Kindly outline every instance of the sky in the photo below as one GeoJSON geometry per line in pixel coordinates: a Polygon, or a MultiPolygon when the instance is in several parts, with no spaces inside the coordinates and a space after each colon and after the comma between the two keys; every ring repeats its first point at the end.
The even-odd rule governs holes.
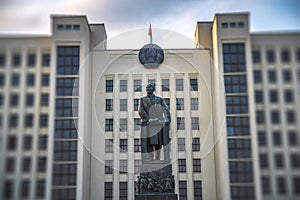
{"type": "Polygon", "coordinates": [[[90,23],[104,23],[106,28],[108,39],[122,33],[136,29],[145,28],[151,23],[153,28],[166,29],[180,33],[192,39],[194,35],[195,27],[197,21],[212,21],[215,13],[236,12],[250,12],[250,29],[252,32],[263,31],[300,31],[300,0],[38,0],[0,0],[0,33],[16,34],[20,33],[39,34],[50,34],[50,14],[82,14],[86,15],[90,23]]]}

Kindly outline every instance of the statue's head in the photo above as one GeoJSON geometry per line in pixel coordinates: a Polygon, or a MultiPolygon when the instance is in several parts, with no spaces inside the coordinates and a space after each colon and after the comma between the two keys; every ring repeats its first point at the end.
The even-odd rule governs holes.
{"type": "Polygon", "coordinates": [[[146,87],[147,94],[153,94],[153,93],[155,90],[155,83],[148,83],[146,87]]]}

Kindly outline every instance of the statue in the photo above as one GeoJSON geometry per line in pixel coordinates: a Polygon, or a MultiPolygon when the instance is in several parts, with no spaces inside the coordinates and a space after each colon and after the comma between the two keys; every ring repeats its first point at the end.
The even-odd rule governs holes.
{"type": "Polygon", "coordinates": [[[156,161],[160,161],[160,156],[162,145],[164,148],[164,159],[166,162],[169,161],[169,148],[167,147],[169,142],[169,126],[171,122],[170,114],[169,109],[165,101],[161,97],[154,95],[155,88],[155,84],[149,83],[146,88],[147,96],[142,97],[140,100],[139,110],[139,114],[142,120],[141,128],[142,158],[142,163],[149,162],[156,160],[156,161]]]}

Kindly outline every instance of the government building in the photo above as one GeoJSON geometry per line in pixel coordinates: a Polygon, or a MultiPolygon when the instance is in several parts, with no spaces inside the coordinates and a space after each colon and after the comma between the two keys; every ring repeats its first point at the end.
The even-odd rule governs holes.
{"type": "Polygon", "coordinates": [[[175,183],[175,192],[181,200],[294,200],[300,197],[300,32],[286,32],[252,33],[249,29],[249,13],[224,13],[215,15],[212,21],[197,22],[195,32],[195,44],[193,48],[163,48],[160,43],[155,43],[162,48],[164,56],[160,66],[148,67],[140,62],[139,53],[143,45],[137,49],[110,49],[104,24],[90,24],[84,15],[51,15],[52,32],[49,36],[29,35],[0,35],[0,199],[7,200],[29,199],[46,200],[94,200],[99,199],[134,200],[141,163],[141,121],[138,112],[140,98],[146,95],[146,84],[155,82],[156,88],[155,94],[164,98],[171,112],[170,138],[170,156],[175,183]]]}

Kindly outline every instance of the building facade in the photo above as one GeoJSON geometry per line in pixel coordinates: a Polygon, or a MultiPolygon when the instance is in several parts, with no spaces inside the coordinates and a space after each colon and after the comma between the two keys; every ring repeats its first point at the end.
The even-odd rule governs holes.
{"type": "Polygon", "coordinates": [[[140,119],[137,111],[140,97],[146,94],[145,87],[148,82],[156,82],[156,94],[164,98],[170,107],[172,121],[170,130],[171,160],[176,183],[175,190],[180,199],[296,199],[300,197],[300,147],[299,142],[300,84],[300,33],[271,33],[267,34],[251,33],[249,29],[249,13],[230,13],[226,14],[216,14],[212,22],[197,22],[195,36],[196,47],[187,49],[164,49],[164,62],[157,68],[146,68],[138,60],[139,49],[107,49],[106,34],[104,24],[90,24],[85,16],[52,15],[52,34],[48,36],[1,36],[0,41],[0,170],[0,195],[2,199],[134,199],[135,186],[141,162],[140,119]]]}

